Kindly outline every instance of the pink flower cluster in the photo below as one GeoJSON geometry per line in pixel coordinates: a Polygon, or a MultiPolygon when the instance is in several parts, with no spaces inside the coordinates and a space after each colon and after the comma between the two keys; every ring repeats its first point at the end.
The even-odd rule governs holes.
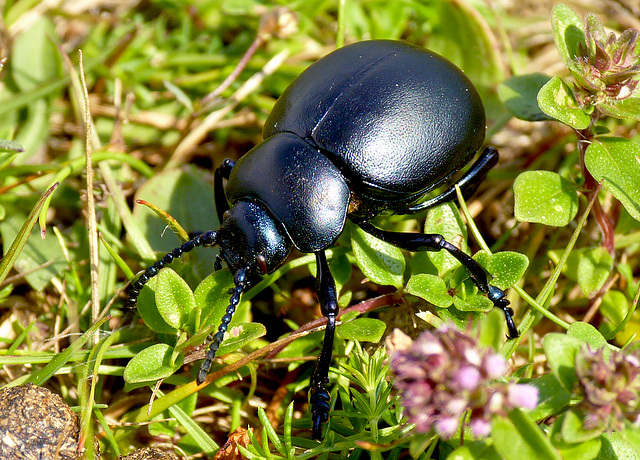
{"type": "Polygon", "coordinates": [[[413,343],[395,351],[391,358],[390,366],[395,376],[395,387],[401,391],[402,404],[407,410],[410,423],[414,424],[417,431],[426,433],[433,429],[444,439],[450,439],[457,432],[463,416],[468,415],[465,420],[474,437],[483,438],[490,434],[492,416],[505,415],[508,410],[516,407],[530,409],[537,405],[538,391],[532,385],[498,382],[494,380],[503,376],[508,367],[505,359],[491,350],[479,348],[476,340],[451,326],[432,331],[425,331],[413,343]]]}
{"type": "Polygon", "coordinates": [[[609,350],[606,354],[604,348],[592,350],[587,346],[576,357],[576,373],[578,377],[578,391],[586,397],[576,406],[584,418],[584,429],[589,430],[598,429],[612,431],[620,431],[624,429],[627,422],[640,427],[640,350],[636,349],[627,353],[609,350]]]}

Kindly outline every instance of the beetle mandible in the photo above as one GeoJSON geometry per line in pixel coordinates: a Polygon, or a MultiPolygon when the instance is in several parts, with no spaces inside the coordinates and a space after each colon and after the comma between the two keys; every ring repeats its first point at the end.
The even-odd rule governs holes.
{"type": "Polygon", "coordinates": [[[455,185],[459,186],[465,196],[471,195],[498,160],[497,149],[486,147],[478,159],[456,183],[434,198],[422,201],[426,194],[469,163],[483,144],[485,136],[485,114],[480,96],[465,74],[445,58],[420,47],[397,41],[371,40],[345,46],[327,55],[306,69],[282,94],[267,119],[263,132],[265,140],[235,162],[226,159],[214,174],[215,203],[221,224],[217,231],[208,231],[181,245],[150,266],[132,286],[127,306],[133,309],[142,287],[164,267],[196,246],[220,246],[219,256],[234,274],[234,283],[228,308],[212,341],[197,376],[198,385],[204,381],[241,296],[254,276],[271,273],[283,263],[293,247],[302,252],[315,254],[317,267],[317,294],[327,325],[321,351],[311,378],[310,400],[314,438],[322,438],[322,425],[330,418],[330,395],[326,388],[338,311],[336,288],[324,251],[334,243],[343,230],[347,218],[375,237],[408,251],[447,251],[463,264],[474,284],[505,314],[510,338],[519,336],[505,292],[489,284],[485,270],[472,258],[437,234],[389,232],[375,227],[369,221],[381,213],[413,214],[456,198],[455,185]]]}

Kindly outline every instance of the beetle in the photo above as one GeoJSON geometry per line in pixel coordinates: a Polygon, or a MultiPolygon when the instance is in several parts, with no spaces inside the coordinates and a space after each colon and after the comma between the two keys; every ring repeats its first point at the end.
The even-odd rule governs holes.
{"type": "Polygon", "coordinates": [[[485,148],[474,163],[457,181],[438,196],[425,200],[426,195],[468,164],[480,149],[485,139],[485,113],[479,93],[460,69],[443,57],[417,46],[398,41],[372,40],[348,45],[334,51],[310,66],[292,82],[277,101],[266,121],[263,141],[235,162],[227,159],[216,170],[214,176],[214,200],[221,224],[217,231],[208,231],[183,244],[154,263],[132,284],[127,306],[133,309],[142,287],[165,266],[198,246],[220,246],[216,269],[224,261],[235,276],[229,305],[211,342],[196,379],[198,384],[203,384],[241,296],[255,276],[270,273],[283,264],[292,249],[315,254],[317,269],[316,289],[322,313],[327,322],[322,348],[310,381],[310,402],[314,437],[319,440],[330,413],[330,394],[326,388],[338,312],[336,287],[324,251],[334,243],[343,230],[347,219],[375,237],[408,251],[446,251],[460,261],[477,287],[505,314],[510,339],[518,336],[505,291],[489,284],[487,274],[479,263],[437,234],[391,232],[376,227],[369,221],[382,213],[414,214],[456,198],[455,185],[459,186],[465,196],[470,196],[498,160],[498,151],[492,147],[485,148]]]}

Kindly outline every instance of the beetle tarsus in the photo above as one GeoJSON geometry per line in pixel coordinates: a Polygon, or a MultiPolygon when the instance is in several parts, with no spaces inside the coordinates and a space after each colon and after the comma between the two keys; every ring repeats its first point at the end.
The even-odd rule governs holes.
{"type": "Polygon", "coordinates": [[[312,419],[312,434],[314,438],[318,440],[322,439],[322,426],[329,420],[329,416],[331,409],[330,402],[331,398],[327,389],[322,384],[317,386],[312,386],[310,390],[310,400],[312,419]]]}

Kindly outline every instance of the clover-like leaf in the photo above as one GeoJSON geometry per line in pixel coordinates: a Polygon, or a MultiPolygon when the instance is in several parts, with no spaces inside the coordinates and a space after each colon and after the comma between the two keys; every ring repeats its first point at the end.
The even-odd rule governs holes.
{"type": "Polygon", "coordinates": [[[386,328],[386,323],[380,320],[373,318],[357,318],[339,325],[336,330],[336,335],[342,339],[373,342],[379,342],[386,328]]]}
{"type": "MultiPolygon", "coordinates": [[[[458,209],[453,203],[449,202],[441,205],[429,210],[425,224],[425,233],[433,233],[442,235],[446,240],[464,252],[468,252],[467,237],[467,231],[458,209]]],[[[438,252],[428,252],[427,254],[436,268],[441,276],[453,269],[460,266],[460,262],[447,252],[443,250],[438,252]]]]}
{"type": "Polygon", "coordinates": [[[406,291],[411,294],[419,297],[440,308],[446,308],[453,304],[453,298],[449,293],[446,284],[443,279],[437,276],[428,274],[416,274],[409,279],[406,286],[406,291]]]}
{"type": "Polygon", "coordinates": [[[404,255],[400,249],[377,238],[367,233],[359,227],[355,225],[351,227],[351,239],[354,255],[358,265],[366,277],[377,284],[394,286],[399,289],[403,286],[403,275],[405,268],[405,262],[404,255]]]}
{"type": "Polygon", "coordinates": [[[578,264],[578,282],[584,294],[589,298],[593,298],[603,286],[610,274],[613,267],[613,259],[607,250],[601,247],[597,247],[588,251],[582,255],[578,264]]]}
{"type": "Polygon", "coordinates": [[[586,343],[583,340],[566,334],[556,333],[548,333],[543,340],[543,347],[548,361],[553,373],[567,391],[572,392],[577,379],[575,365],[576,355],[581,348],[586,343]]]}
{"type": "Polygon", "coordinates": [[[559,227],[567,225],[575,216],[578,210],[578,199],[576,186],[556,173],[548,171],[526,171],[518,176],[514,183],[514,196],[515,200],[514,211],[516,219],[523,222],[532,222],[559,227]]]}
{"type": "Polygon", "coordinates": [[[537,100],[537,96],[541,88],[549,81],[551,77],[540,73],[531,74],[512,77],[498,85],[498,94],[501,100],[509,112],[517,118],[528,121],[546,121],[553,120],[556,118],[551,117],[541,110],[537,100]]]}
{"type": "Polygon", "coordinates": [[[585,129],[589,127],[591,121],[590,112],[592,108],[584,108],[579,105],[571,88],[559,77],[555,76],[548,81],[539,91],[537,98],[540,109],[549,116],[575,129],[585,129]]]}
{"type": "Polygon", "coordinates": [[[132,358],[127,365],[124,372],[124,378],[127,383],[132,384],[146,382],[154,382],[160,379],[168,377],[177,371],[183,364],[183,358],[180,354],[178,358],[172,365],[171,360],[173,352],[173,347],[163,343],[159,343],[151,346],[141,351],[132,358]]]}
{"type": "Polygon", "coordinates": [[[266,330],[265,326],[259,323],[243,323],[229,328],[225,334],[224,339],[217,352],[217,356],[222,356],[237,350],[243,347],[252,341],[265,335],[266,334],[266,330]]]}
{"type": "Polygon", "coordinates": [[[181,329],[188,322],[191,311],[195,308],[196,303],[193,293],[186,282],[173,270],[169,268],[164,268],[148,283],[155,292],[155,300],[157,307],[159,313],[167,324],[176,329],[181,329]]]}
{"type": "Polygon", "coordinates": [[[579,45],[585,43],[584,25],[579,17],[566,5],[559,3],[554,6],[552,10],[552,21],[551,19],[554,40],[559,53],[564,63],[571,71],[580,71],[575,61],[575,57],[579,55],[579,45]]]}
{"type": "Polygon", "coordinates": [[[529,261],[526,255],[517,252],[505,251],[489,255],[483,251],[479,251],[474,257],[492,276],[490,283],[495,286],[502,289],[507,289],[517,282],[524,274],[529,264],[529,261]]]}
{"type": "Polygon", "coordinates": [[[589,146],[585,155],[585,166],[597,181],[603,181],[603,186],[620,201],[632,217],[640,221],[640,143],[626,139],[613,137],[600,137],[589,146]]]}

